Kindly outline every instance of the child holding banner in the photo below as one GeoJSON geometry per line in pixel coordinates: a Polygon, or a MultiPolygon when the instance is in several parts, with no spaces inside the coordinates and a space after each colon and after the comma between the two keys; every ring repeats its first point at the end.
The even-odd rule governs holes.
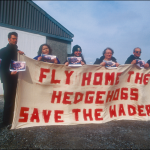
{"type": "MultiPolygon", "coordinates": [[[[72,54],[68,54],[68,57],[81,57],[82,61],[81,59],[81,65],[85,65],[86,63],[82,54],[82,50],[80,46],[79,45],[75,45],[72,50],[72,54]]],[[[69,63],[67,59],[64,64],[67,66],[69,65],[69,63]]]]}

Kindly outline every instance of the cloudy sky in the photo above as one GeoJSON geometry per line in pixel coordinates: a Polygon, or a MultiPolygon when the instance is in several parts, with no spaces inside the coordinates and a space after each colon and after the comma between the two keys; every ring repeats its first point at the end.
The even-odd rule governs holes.
{"type": "Polygon", "coordinates": [[[72,47],[77,44],[81,46],[85,60],[86,60],[87,64],[93,64],[95,60],[101,56],[103,51],[107,47],[111,47],[114,51],[114,56],[120,64],[124,64],[124,63],[128,56],[132,54],[134,48],[139,46],[142,50],[141,59],[147,61],[150,57],[150,1],[33,1],[44,10],[52,17],[56,20],[66,28],[72,33],[74,34],[73,42],[72,43],[72,47]]]}

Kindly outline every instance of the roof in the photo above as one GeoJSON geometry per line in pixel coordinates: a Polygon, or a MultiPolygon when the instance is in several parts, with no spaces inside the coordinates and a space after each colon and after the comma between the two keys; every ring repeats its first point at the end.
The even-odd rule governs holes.
{"type": "Polygon", "coordinates": [[[55,38],[70,41],[74,41],[71,39],[75,36],[73,34],[58,22],[47,13],[41,8],[32,1],[22,0],[20,1],[0,1],[0,26],[2,26],[16,29],[28,32],[30,32],[46,36],[55,38]]]}

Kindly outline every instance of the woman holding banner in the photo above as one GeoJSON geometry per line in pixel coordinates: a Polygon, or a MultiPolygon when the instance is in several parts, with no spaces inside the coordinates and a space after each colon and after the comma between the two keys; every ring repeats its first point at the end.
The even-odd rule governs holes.
{"type": "Polygon", "coordinates": [[[53,56],[48,56],[51,55],[52,51],[51,47],[50,46],[46,44],[43,44],[39,47],[38,56],[34,57],[33,59],[40,61],[48,62],[51,63],[60,64],[60,62],[56,56],[55,57],[53,56]]]}
{"type": "Polygon", "coordinates": [[[114,53],[114,51],[110,48],[109,47],[107,48],[103,51],[103,56],[100,57],[100,59],[97,58],[94,64],[99,64],[103,66],[106,66],[108,64],[109,67],[113,66],[112,65],[116,67],[120,66],[119,65],[119,62],[118,64],[116,58],[112,56],[114,53]]]}
{"type": "MultiPolygon", "coordinates": [[[[72,54],[68,54],[68,57],[81,57],[82,61],[81,59],[81,65],[85,65],[86,63],[82,54],[82,50],[80,46],[79,45],[75,45],[72,50],[72,54]]],[[[70,65],[69,64],[68,60],[66,60],[65,63],[66,66],[70,65]]]]}

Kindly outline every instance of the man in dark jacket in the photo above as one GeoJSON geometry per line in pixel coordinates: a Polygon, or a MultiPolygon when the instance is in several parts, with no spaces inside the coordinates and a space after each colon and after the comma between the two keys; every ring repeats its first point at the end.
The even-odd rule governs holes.
{"type": "Polygon", "coordinates": [[[14,107],[16,91],[18,75],[16,71],[10,72],[9,69],[10,64],[11,60],[17,61],[17,52],[20,52],[18,53],[23,54],[23,52],[18,50],[16,43],[17,45],[18,34],[15,32],[10,32],[8,35],[8,45],[0,50],[1,68],[1,73],[0,71],[1,77],[1,82],[3,83],[4,97],[4,104],[3,119],[3,123],[4,125],[8,125],[12,123],[14,107]]]}
{"type": "Polygon", "coordinates": [[[127,59],[125,63],[126,64],[136,64],[136,59],[142,60],[140,59],[142,58],[139,58],[141,54],[141,48],[137,47],[135,49],[134,47],[133,54],[134,55],[130,55],[127,59]]]}

